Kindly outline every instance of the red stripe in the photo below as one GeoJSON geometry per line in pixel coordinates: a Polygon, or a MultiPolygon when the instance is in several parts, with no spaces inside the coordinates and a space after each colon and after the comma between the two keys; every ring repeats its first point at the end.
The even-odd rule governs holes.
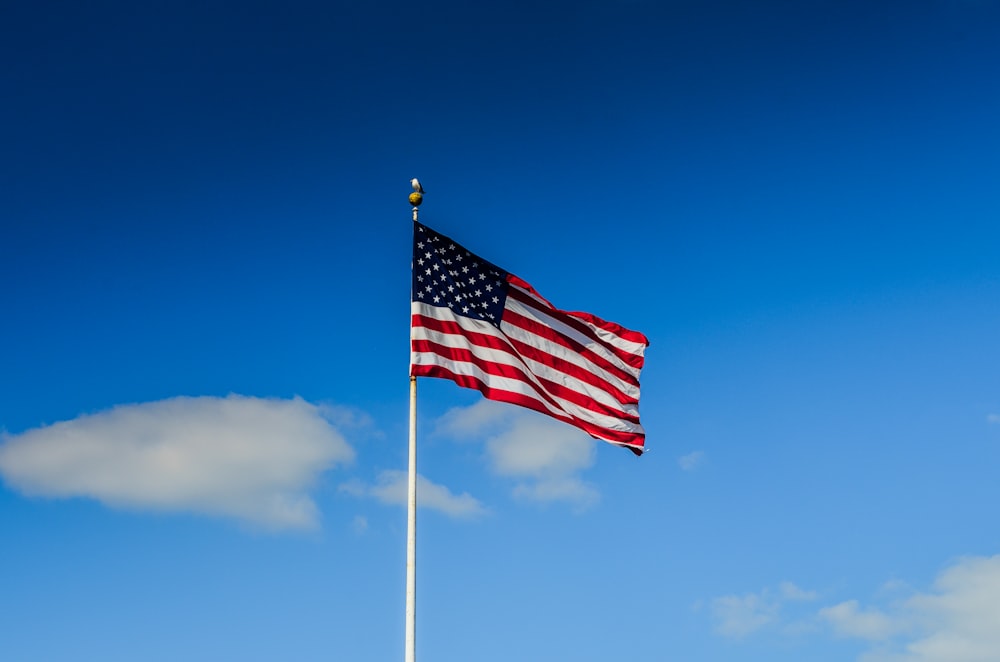
{"type": "MultiPolygon", "coordinates": [[[[510,344],[523,356],[541,363],[570,376],[577,380],[607,393],[621,404],[626,405],[638,405],[638,399],[630,396],[621,390],[617,385],[602,378],[596,373],[560,357],[516,339],[508,337],[510,344]]],[[[635,383],[629,379],[629,383],[635,383]]]]}
{"type": "MultiPolygon", "coordinates": [[[[593,342],[600,345],[620,359],[625,364],[637,370],[642,368],[645,358],[640,354],[635,354],[614,346],[598,336],[593,329],[572,316],[577,314],[540,306],[539,302],[513,286],[508,292],[508,298],[512,298],[544,315],[554,318],[572,328],[593,342]]],[[[573,343],[571,348],[582,353],[596,356],[611,369],[621,371],[606,359],[595,354],[585,346],[560,334],[560,336],[573,343]]],[[[559,333],[550,327],[540,322],[531,320],[533,324],[538,325],[546,329],[552,329],[550,333],[559,333]]],[[[517,314],[505,308],[504,315],[505,322],[511,316],[517,314]]],[[[636,380],[633,376],[629,375],[629,379],[636,380]]],[[[529,319],[522,316],[517,316],[522,319],[529,319]]],[[[592,319],[602,321],[597,318],[592,319]]]]}
{"type": "MultiPolygon", "coordinates": [[[[516,367],[483,359],[474,355],[470,350],[466,349],[449,347],[427,340],[411,339],[411,350],[415,352],[432,354],[449,361],[469,363],[479,368],[487,374],[514,379],[525,384],[538,394],[538,398],[547,402],[555,409],[562,411],[562,407],[547,393],[527,377],[531,374],[526,368],[522,370],[516,367]]],[[[463,336],[467,341],[472,339],[468,336],[463,336]]],[[[483,337],[489,337],[482,334],[474,334],[483,337]]],[[[502,346],[495,349],[504,349],[502,346]]]]}
{"type": "Polygon", "coordinates": [[[464,387],[478,390],[488,399],[507,402],[535,410],[572,425],[588,433],[591,437],[627,447],[635,453],[641,455],[645,434],[623,432],[595,426],[571,417],[555,415],[536,400],[522,394],[494,388],[474,377],[455,373],[445,367],[437,365],[413,365],[410,372],[414,376],[422,376],[448,379],[464,387]]]}
{"type": "MultiPolygon", "coordinates": [[[[616,323],[607,321],[592,314],[583,312],[565,311],[557,308],[535,290],[532,286],[522,279],[512,274],[508,274],[507,280],[513,287],[509,288],[508,297],[511,292],[515,293],[517,299],[540,310],[569,317],[565,321],[589,336],[593,337],[595,341],[605,344],[603,340],[595,336],[593,331],[587,324],[593,325],[628,341],[645,347],[649,345],[649,340],[644,334],[630,330],[616,323]]],[[[631,352],[612,347],[617,352],[624,352],[623,357],[634,356],[631,352]]]]}
{"type": "MultiPolygon", "coordinates": [[[[473,345],[507,353],[523,366],[523,375],[499,374],[529,382],[527,375],[533,375],[543,384],[546,390],[583,408],[614,417],[623,417],[638,424],[638,418],[615,407],[599,402],[579,391],[573,390],[560,383],[541,376],[524,363],[524,356],[536,360],[540,363],[558,369],[557,362],[566,365],[565,373],[580,382],[606,392],[623,405],[638,404],[637,400],[630,398],[613,385],[605,381],[595,374],[566,361],[548,354],[543,351],[507,337],[498,331],[503,337],[468,330],[452,321],[446,321],[415,314],[411,317],[411,327],[421,327],[462,338],[473,345]],[[517,353],[523,348],[529,349],[523,354],[517,353]]],[[[487,365],[477,358],[476,365],[487,371],[487,365]]],[[[446,350],[451,349],[446,346],[441,346],[446,350]]]]}
{"type": "Polygon", "coordinates": [[[577,354],[582,356],[595,365],[619,378],[624,382],[638,387],[638,381],[635,376],[629,373],[579,342],[560,333],[551,327],[508,309],[504,309],[503,322],[521,328],[554,344],[559,345],[577,354]]]}
{"type": "MultiPolygon", "coordinates": [[[[548,353],[537,347],[509,337],[501,331],[502,339],[492,335],[470,331],[453,322],[414,314],[411,318],[411,326],[421,326],[438,332],[467,337],[476,345],[507,352],[518,358],[526,357],[565,373],[582,382],[606,392],[617,401],[623,404],[638,404],[638,400],[623,392],[617,385],[586,369],[548,353]]],[[[622,381],[637,386],[636,380],[630,375],[623,373],[610,364],[604,367],[621,376],[622,381]]],[[[578,354],[592,354],[585,349],[572,346],[578,344],[566,339],[563,345],[572,344],[568,347],[578,354]]],[[[549,328],[544,326],[539,329],[525,329],[538,335],[544,330],[546,336],[550,335],[549,328]]],[[[539,326],[536,322],[527,319],[524,326],[539,326]]],[[[564,337],[556,335],[552,337],[556,343],[564,337]]],[[[596,362],[605,360],[595,355],[596,362]]],[[[529,368],[525,366],[527,371],[532,372],[529,368]]]]}
{"type": "MultiPolygon", "coordinates": [[[[639,425],[638,417],[597,401],[586,395],[571,388],[540,376],[533,372],[526,366],[522,369],[476,356],[470,349],[449,347],[429,340],[415,339],[410,342],[414,352],[435,354],[451,361],[469,363],[476,366],[488,374],[517,380],[526,384],[542,398],[561,411],[565,411],[563,406],[554,400],[554,396],[573,403],[582,409],[639,425]]],[[[520,358],[513,352],[503,346],[494,348],[505,351],[520,362],[520,358]]],[[[472,344],[476,344],[468,335],[460,336],[472,344]]],[[[495,339],[481,334],[473,334],[480,337],[495,339]]]]}
{"type": "Polygon", "coordinates": [[[553,304],[543,297],[528,283],[514,274],[508,274],[508,282],[528,292],[554,310],[583,319],[588,322],[611,332],[624,339],[642,345],[648,346],[649,342],[646,336],[642,333],[630,330],[616,323],[607,321],[588,313],[563,311],[556,308],[553,304]]]}
{"type": "Polygon", "coordinates": [[[584,321],[584,323],[592,325],[614,334],[620,338],[639,345],[648,346],[649,342],[648,338],[642,333],[630,330],[616,323],[605,320],[590,313],[575,311],[564,311],[560,310],[561,313],[584,321]]]}
{"type": "Polygon", "coordinates": [[[502,338],[494,335],[481,333],[469,330],[452,321],[438,319],[414,313],[411,317],[411,327],[421,327],[447,334],[465,337],[478,346],[504,351],[516,356],[516,352],[512,349],[509,339],[498,330],[502,338]]]}

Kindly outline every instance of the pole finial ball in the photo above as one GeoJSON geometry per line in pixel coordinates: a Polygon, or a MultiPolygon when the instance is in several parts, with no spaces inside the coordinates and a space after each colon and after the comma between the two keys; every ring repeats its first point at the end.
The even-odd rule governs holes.
{"type": "Polygon", "coordinates": [[[422,203],[423,195],[418,192],[414,192],[409,195],[409,201],[412,206],[417,207],[422,203]]]}

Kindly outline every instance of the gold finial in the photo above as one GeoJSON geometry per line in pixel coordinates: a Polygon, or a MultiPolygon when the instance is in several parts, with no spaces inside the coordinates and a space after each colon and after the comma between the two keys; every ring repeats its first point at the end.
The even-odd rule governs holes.
{"type": "Polygon", "coordinates": [[[413,191],[409,196],[409,201],[412,206],[413,217],[413,221],[417,223],[418,215],[418,208],[422,202],[424,190],[417,177],[410,180],[413,191]]]}

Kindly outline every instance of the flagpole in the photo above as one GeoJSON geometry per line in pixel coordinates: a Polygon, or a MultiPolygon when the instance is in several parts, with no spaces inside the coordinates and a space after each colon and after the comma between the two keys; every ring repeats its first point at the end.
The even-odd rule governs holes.
{"type": "Polygon", "coordinates": [[[407,522],[406,600],[406,647],[405,662],[415,662],[415,584],[416,494],[416,377],[411,376],[409,394],[409,444],[407,522]]]}
{"type": "MultiPolygon", "coordinates": [[[[411,374],[409,393],[409,435],[408,458],[407,531],[406,592],[406,619],[405,662],[415,662],[415,571],[416,549],[416,484],[417,480],[416,465],[416,400],[417,386],[416,377],[411,374]]],[[[413,221],[418,222],[418,208],[422,201],[422,195],[416,191],[408,196],[412,206],[413,221]]]]}

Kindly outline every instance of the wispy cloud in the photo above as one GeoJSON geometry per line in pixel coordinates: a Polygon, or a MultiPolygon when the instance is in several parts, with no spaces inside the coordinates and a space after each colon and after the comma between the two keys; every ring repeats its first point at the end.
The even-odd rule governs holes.
{"type": "Polygon", "coordinates": [[[942,572],[929,592],[918,592],[882,608],[862,608],[853,600],[822,610],[821,614],[831,625],[837,634],[864,639],[873,643],[873,647],[860,658],[863,662],[979,662],[996,659],[1000,646],[1000,555],[990,557],[971,557],[960,559],[942,572]]]}
{"type": "Polygon", "coordinates": [[[539,502],[565,502],[581,510],[599,501],[600,496],[596,489],[581,478],[580,473],[593,464],[596,443],[585,434],[569,426],[532,411],[486,400],[482,400],[469,407],[452,409],[437,424],[438,433],[461,441],[484,440],[486,459],[493,473],[515,480],[512,493],[515,498],[539,502]]]}
{"type": "MultiPolygon", "coordinates": [[[[461,518],[474,518],[486,514],[487,510],[479,500],[467,493],[453,494],[447,487],[434,483],[421,475],[417,476],[417,507],[436,510],[452,517],[461,518]]],[[[405,506],[407,501],[407,487],[408,477],[406,471],[390,470],[379,474],[374,485],[370,485],[358,480],[350,481],[340,486],[340,491],[355,496],[373,498],[384,504],[405,506]]]]}
{"type": "Polygon", "coordinates": [[[715,631],[723,636],[739,638],[747,635],[773,622],[777,619],[779,604],[763,594],[751,594],[741,595],[727,595],[713,599],[710,605],[712,616],[715,622],[715,631]]]}
{"type": "Polygon", "coordinates": [[[716,633],[731,638],[741,638],[766,628],[789,634],[801,635],[807,633],[863,640],[869,648],[858,657],[858,662],[984,662],[998,659],[1000,648],[1000,555],[989,557],[967,557],[957,561],[940,573],[929,592],[914,591],[905,583],[894,579],[876,592],[884,604],[865,605],[853,598],[804,614],[801,603],[793,609],[791,603],[815,602],[819,595],[786,582],[775,590],[765,589],[758,593],[722,596],[708,602],[716,633]]]}
{"type": "Polygon", "coordinates": [[[150,403],[126,405],[17,434],[0,436],[0,472],[8,485],[26,495],[44,497],[88,497],[117,508],[194,512],[231,518],[269,529],[316,528],[320,513],[307,492],[322,471],[353,459],[354,451],[329,421],[342,416],[341,410],[318,406],[297,398],[289,400],[265,399],[232,395],[228,397],[179,397],[150,403]]]}
{"type": "Polygon", "coordinates": [[[678,465],[685,471],[693,471],[704,462],[705,456],[704,452],[700,451],[694,451],[678,458],[678,465]]]}
{"type": "Polygon", "coordinates": [[[991,424],[1000,424],[1000,414],[994,414],[992,413],[987,415],[987,422],[991,424]]]}
{"type": "Polygon", "coordinates": [[[819,595],[817,592],[804,590],[791,582],[786,581],[779,584],[778,591],[783,600],[795,602],[810,602],[818,599],[819,595]]]}
{"type": "Polygon", "coordinates": [[[449,410],[434,422],[435,433],[460,442],[473,442],[481,440],[483,435],[504,427],[505,420],[518,410],[511,406],[487,400],[479,400],[473,405],[466,407],[456,407],[449,410]]]}
{"type": "Polygon", "coordinates": [[[841,636],[859,638],[874,641],[882,641],[893,635],[899,628],[899,624],[892,618],[877,609],[861,609],[857,600],[849,600],[830,607],[823,608],[819,612],[819,617],[830,625],[836,633],[841,636]]]}
{"type": "Polygon", "coordinates": [[[710,612],[716,633],[729,638],[742,638],[765,627],[782,623],[782,609],[790,602],[807,602],[817,599],[817,593],[800,588],[791,582],[786,581],[779,584],[777,589],[766,588],[756,593],[726,595],[712,599],[709,603],[710,612]]]}

